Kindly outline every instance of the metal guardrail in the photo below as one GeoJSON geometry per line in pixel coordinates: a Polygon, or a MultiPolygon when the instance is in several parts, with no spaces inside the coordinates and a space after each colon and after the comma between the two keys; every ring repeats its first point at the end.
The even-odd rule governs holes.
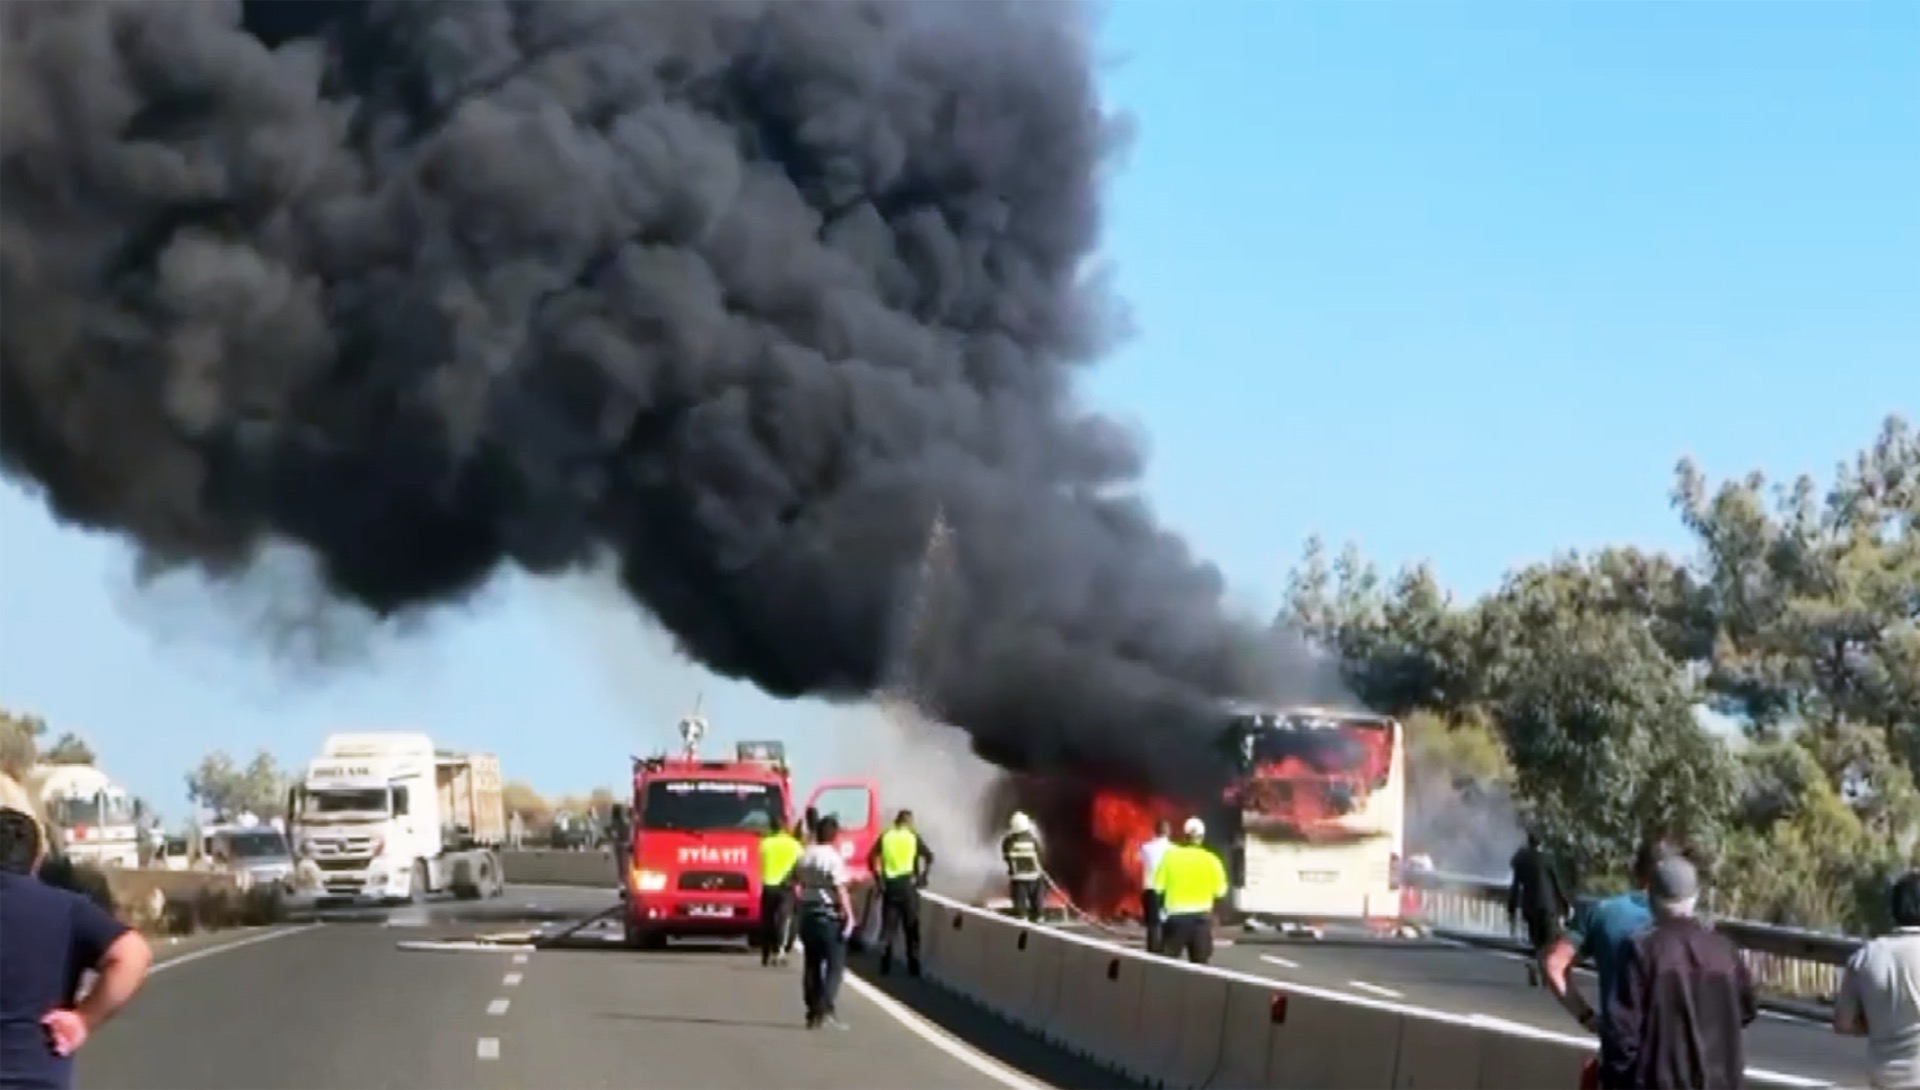
{"type": "MultiPolygon", "coordinates": [[[[1864,940],[1856,937],[1762,924],[1739,919],[1716,919],[1713,926],[1740,946],[1757,986],[1768,992],[1795,1000],[1829,1003],[1837,991],[1844,966],[1864,940]]],[[[1431,928],[1471,940],[1489,940],[1503,945],[1524,943],[1524,933],[1511,924],[1505,908],[1509,882],[1481,877],[1432,872],[1407,875],[1407,885],[1414,890],[1419,919],[1431,928]]]]}

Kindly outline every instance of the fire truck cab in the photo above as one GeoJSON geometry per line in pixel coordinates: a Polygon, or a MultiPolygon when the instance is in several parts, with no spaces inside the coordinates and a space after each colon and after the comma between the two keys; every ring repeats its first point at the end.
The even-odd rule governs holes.
{"type": "MultiPolygon", "coordinates": [[[[783,744],[775,741],[740,742],[730,759],[703,759],[698,752],[707,724],[696,712],[680,721],[682,748],[678,755],[635,759],[624,876],[624,935],[629,947],[658,950],[675,937],[718,939],[751,938],[762,927],[759,841],[776,827],[793,827],[797,819],[783,744]]],[[[842,819],[841,852],[857,875],[865,869],[866,850],[879,831],[877,794],[870,783],[835,781],[820,785],[808,803],[842,819]],[[852,822],[855,804],[865,798],[865,822],[852,822]]]]}

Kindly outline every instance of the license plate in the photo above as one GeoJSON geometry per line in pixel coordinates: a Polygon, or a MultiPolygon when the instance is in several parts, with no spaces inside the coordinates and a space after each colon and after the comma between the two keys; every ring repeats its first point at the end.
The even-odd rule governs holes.
{"type": "Polygon", "coordinates": [[[1328,871],[1299,871],[1301,881],[1315,883],[1330,883],[1337,880],[1338,872],[1328,871]]]}
{"type": "Polygon", "coordinates": [[[731,907],[723,905],[693,905],[688,908],[689,916],[708,918],[730,917],[733,913],[731,907]]]}

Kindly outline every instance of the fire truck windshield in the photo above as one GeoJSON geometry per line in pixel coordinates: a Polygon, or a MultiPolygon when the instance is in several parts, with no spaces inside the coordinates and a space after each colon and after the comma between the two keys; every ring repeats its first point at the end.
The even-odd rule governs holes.
{"type": "Polygon", "coordinates": [[[782,791],[775,785],[763,782],[701,779],[697,780],[655,780],[644,785],[639,826],[644,829],[668,831],[746,831],[765,832],[782,823],[785,807],[782,791]]]}

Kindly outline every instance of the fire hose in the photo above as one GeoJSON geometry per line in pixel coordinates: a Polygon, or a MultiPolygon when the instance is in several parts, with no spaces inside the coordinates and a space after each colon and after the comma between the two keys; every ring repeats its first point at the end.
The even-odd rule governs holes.
{"type": "Polygon", "coordinates": [[[1059,896],[1069,918],[1114,937],[1131,940],[1133,936],[1104,922],[1079,908],[1065,891],[1043,867],[1040,872],[1040,876],[1048,888],[1059,896]]]}
{"type": "MultiPolygon", "coordinates": [[[[1040,877],[1048,889],[1057,895],[1070,920],[1121,940],[1132,941],[1136,936],[1107,923],[1076,905],[1068,894],[1044,868],[1040,872],[1040,877]]],[[[869,941],[867,937],[872,929],[879,906],[879,887],[877,883],[867,887],[859,915],[859,921],[854,931],[855,949],[863,948],[869,941]]]]}

